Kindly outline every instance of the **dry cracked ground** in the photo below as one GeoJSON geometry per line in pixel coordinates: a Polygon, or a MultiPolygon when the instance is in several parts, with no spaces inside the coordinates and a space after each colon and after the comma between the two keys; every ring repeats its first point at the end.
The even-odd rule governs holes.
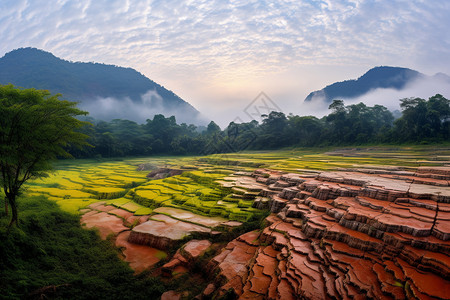
{"type": "Polygon", "coordinates": [[[165,292],[161,299],[217,299],[221,297],[249,299],[450,299],[450,164],[443,163],[439,166],[413,167],[389,166],[348,168],[330,171],[299,170],[295,172],[279,171],[269,168],[240,171],[215,181],[225,189],[229,189],[233,199],[250,203],[254,209],[271,211],[262,228],[245,233],[225,243],[223,237],[244,223],[219,216],[211,217],[174,207],[162,205],[147,215],[138,215],[104,202],[96,202],[84,209],[81,222],[87,227],[96,227],[103,238],[112,235],[117,246],[123,249],[123,257],[137,273],[149,268],[153,275],[172,278],[189,272],[202,275],[204,289],[200,294],[194,295],[182,290],[165,292]]]}

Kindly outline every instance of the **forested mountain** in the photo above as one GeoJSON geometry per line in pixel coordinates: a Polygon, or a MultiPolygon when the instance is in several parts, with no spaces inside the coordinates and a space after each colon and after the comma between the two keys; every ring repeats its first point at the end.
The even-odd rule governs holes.
{"type": "MultiPolygon", "coordinates": [[[[335,99],[349,99],[361,96],[372,90],[379,88],[390,88],[400,90],[404,88],[409,83],[417,79],[425,78],[429,77],[417,71],[406,68],[382,66],[371,69],[362,76],[355,80],[348,80],[331,84],[320,90],[312,92],[305,98],[305,101],[312,101],[316,99],[323,99],[327,102],[331,102],[335,99]]],[[[444,74],[437,74],[433,77],[448,81],[450,78],[444,74]]]]}
{"type": "Polygon", "coordinates": [[[138,122],[142,122],[156,114],[175,115],[178,121],[198,124],[199,112],[193,107],[174,93],[146,77],[132,68],[126,68],[110,65],[95,63],[71,62],[56,57],[52,54],[35,48],[21,48],[10,52],[0,59],[0,84],[6,84],[10,83],[25,88],[48,89],[52,94],[61,93],[65,99],[81,102],[80,107],[89,110],[92,116],[104,119],[127,118],[138,122]],[[110,107],[116,105],[115,109],[110,107]]]}

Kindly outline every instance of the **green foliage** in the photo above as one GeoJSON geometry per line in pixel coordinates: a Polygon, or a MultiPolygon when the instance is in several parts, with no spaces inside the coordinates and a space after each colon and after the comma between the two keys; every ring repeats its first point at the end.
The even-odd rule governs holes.
{"type": "Polygon", "coordinates": [[[79,131],[89,136],[88,142],[96,147],[79,150],[71,148],[70,151],[75,157],[113,157],[142,155],[171,154],[181,155],[188,154],[195,154],[206,145],[206,138],[197,132],[196,125],[177,124],[174,116],[166,118],[162,115],[158,114],[144,124],[139,125],[133,121],[116,119],[109,122],[90,120],[95,125],[89,127],[85,126],[79,131]]]}
{"type": "Polygon", "coordinates": [[[12,210],[12,218],[10,224],[17,223],[18,216],[15,199],[21,191],[22,185],[32,177],[42,176],[43,172],[50,170],[51,166],[50,162],[58,157],[67,157],[71,155],[65,149],[69,144],[76,148],[86,144],[85,135],[74,130],[80,128],[84,123],[75,118],[86,113],[76,108],[76,102],[61,101],[58,94],[51,96],[47,90],[23,89],[17,88],[12,85],[0,86],[0,182],[12,210]]]}
{"type": "Polygon", "coordinates": [[[377,138],[382,135],[392,126],[393,120],[392,113],[382,106],[376,105],[372,107],[368,107],[362,103],[346,106],[342,100],[334,100],[332,104],[328,107],[332,110],[332,113],[325,117],[326,123],[329,125],[325,135],[330,144],[350,144],[352,143],[361,144],[375,141],[380,142],[377,138]]]}
{"type": "Polygon", "coordinates": [[[221,131],[220,127],[213,121],[211,121],[208,125],[205,133],[206,135],[210,135],[219,134],[221,131]]]}
{"type": "Polygon", "coordinates": [[[0,286],[1,294],[0,298],[17,299],[26,297],[41,298],[41,293],[33,293],[45,287],[51,288],[41,290],[45,297],[67,299],[155,299],[166,289],[157,279],[148,277],[144,274],[140,276],[133,276],[133,272],[126,263],[119,259],[117,250],[113,247],[109,241],[102,241],[94,231],[82,229],[77,216],[61,211],[55,203],[42,197],[19,199],[19,207],[22,213],[22,222],[19,228],[13,227],[8,235],[5,229],[8,220],[4,215],[0,215],[0,266],[0,286]]]}
{"type": "Polygon", "coordinates": [[[393,138],[401,142],[405,142],[409,141],[427,143],[427,142],[446,141],[450,140],[450,101],[438,93],[427,101],[420,98],[406,98],[400,100],[403,115],[400,119],[396,120],[392,135],[393,138]]]}
{"type": "MultiPolygon", "coordinates": [[[[97,147],[81,151],[75,149],[70,151],[77,157],[140,155],[170,154],[183,155],[187,154],[198,155],[239,152],[243,150],[276,149],[289,146],[311,147],[392,143],[436,143],[450,140],[450,109],[449,100],[438,94],[426,100],[418,98],[401,99],[402,116],[394,122],[393,114],[384,106],[378,105],[371,107],[361,103],[346,106],[343,100],[334,100],[329,107],[331,111],[328,115],[320,119],[313,116],[286,115],[280,112],[272,112],[267,115],[263,115],[261,124],[254,120],[246,123],[231,122],[223,131],[212,121],[203,133],[198,132],[194,125],[177,124],[174,117],[155,116],[145,124],[139,125],[133,122],[124,120],[114,120],[110,122],[98,122],[92,127],[86,127],[81,130],[90,136],[89,142],[97,147]]],[[[218,158],[212,157],[202,158],[206,161],[227,166],[236,165],[237,162],[222,156],[218,158]]],[[[256,162],[249,162],[249,166],[253,167],[256,162]]],[[[240,166],[246,165],[242,160],[240,166]]]]}

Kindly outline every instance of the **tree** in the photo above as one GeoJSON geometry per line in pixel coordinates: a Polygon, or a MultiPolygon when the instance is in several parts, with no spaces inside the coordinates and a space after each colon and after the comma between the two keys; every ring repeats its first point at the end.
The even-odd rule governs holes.
{"type": "Polygon", "coordinates": [[[258,136],[257,144],[258,144],[265,148],[279,148],[288,145],[289,141],[286,135],[286,131],[288,123],[288,120],[284,113],[280,112],[273,111],[266,115],[262,115],[263,119],[260,127],[262,134],[258,136]]]}
{"type": "Polygon", "coordinates": [[[313,116],[297,116],[291,115],[288,117],[289,131],[289,138],[293,145],[302,146],[312,146],[317,145],[320,140],[324,127],[323,123],[320,120],[313,116]]]}
{"type": "Polygon", "coordinates": [[[444,139],[448,139],[450,133],[448,129],[450,121],[450,101],[441,95],[437,94],[434,96],[430,97],[427,103],[428,112],[427,113],[427,119],[430,125],[432,131],[432,135],[437,138],[444,139]]]}
{"type": "Polygon", "coordinates": [[[153,117],[153,120],[147,119],[146,123],[144,126],[144,132],[152,135],[154,139],[151,144],[152,150],[154,154],[166,153],[170,151],[171,147],[170,146],[172,141],[175,137],[179,135],[181,126],[177,125],[175,117],[173,116],[166,118],[163,114],[158,114],[153,117]]]}
{"type": "Polygon", "coordinates": [[[206,131],[206,135],[212,135],[220,133],[221,131],[220,127],[213,121],[211,121],[208,125],[206,131]]]}
{"type": "Polygon", "coordinates": [[[337,144],[345,142],[345,134],[349,132],[348,123],[348,113],[343,100],[333,100],[333,102],[329,105],[329,109],[332,110],[332,113],[325,117],[326,122],[328,123],[330,128],[329,133],[328,139],[331,144],[337,144]]]}
{"type": "Polygon", "coordinates": [[[80,147],[87,144],[85,140],[87,136],[74,130],[86,124],[74,117],[87,114],[87,113],[76,108],[76,102],[63,101],[58,98],[62,95],[51,95],[47,90],[25,89],[16,88],[12,85],[0,86],[0,181],[6,197],[7,202],[11,208],[12,215],[9,227],[18,223],[18,215],[16,199],[22,189],[23,184],[31,178],[41,176],[51,169],[51,161],[59,157],[70,157],[70,154],[66,151],[66,147],[73,146],[80,147]]]}
{"type": "Polygon", "coordinates": [[[430,129],[429,125],[427,121],[427,104],[425,99],[417,98],[405,98],[400,100],[400,106],[402,110],[402,116],[396,124],[399,129],[398,137],[400,140],[413,141],[422,141],[423,138],[430,136],[430,129]],[[403,127],[399,128],[401,124],[403,127]]]}

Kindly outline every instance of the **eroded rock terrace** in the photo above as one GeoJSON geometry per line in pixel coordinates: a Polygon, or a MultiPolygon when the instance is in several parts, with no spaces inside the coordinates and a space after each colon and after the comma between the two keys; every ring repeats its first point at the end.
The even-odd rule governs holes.
{"type": "Polygon", "coordinates": [[[347,170],[343,171],[301,174],[285,173],[263,169],[255,170],[251,176],[256,180],[253,191],[260,192],[253,203],[254,207],[270,209],[272,213],[267,219],[268,225],[264,230],[247,233],[230,242],[221,252],[210,261],[207,270],[218,274],[213,287],[208,285],[208,295],[213,288],[216,294],[223,295],[230,291],[241,299],[318,299],[381,298],[403,299],[415,297],[421,299],[448,299],[450,290],[450,167],[424,167],[413,171],[399,171],[387,169],[371,170],[347,170]]]}

